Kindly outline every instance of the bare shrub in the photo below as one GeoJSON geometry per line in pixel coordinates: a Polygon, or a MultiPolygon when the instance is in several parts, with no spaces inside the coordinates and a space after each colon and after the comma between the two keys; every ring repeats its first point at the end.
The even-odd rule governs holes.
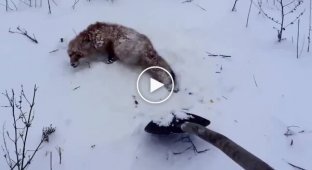
{"type": "Polygon", "coordinates": [[[2,134],[3,140],[3,144],[1,147],[4,153],[4,157],[7,164],[11,170],[25,170],[31,163],[34,157],[43,144],[45,142],[49,142],[49,136],[55,132],[56,128],[51,125],[48,127],[44,127],[42,131],[42,135],[40,141],[34,149],[30,149],[27,145],[27,141],[29,141],[29,135],[32,124],[34,120],[34,110],[36,94],[38,89],[35,84],[33,91],[32,98],[28,98],[24,91],[23,85],[17,97],[15,92],[12,88],[11,92],[6,91],[2,93],[8,101],[8,105],[2,107],[10,109],[12,118],[12,127],[7,131],[4,123],[3,128],[2,134]],[[12,146],[14,149],[9,148],[12,146]]]}

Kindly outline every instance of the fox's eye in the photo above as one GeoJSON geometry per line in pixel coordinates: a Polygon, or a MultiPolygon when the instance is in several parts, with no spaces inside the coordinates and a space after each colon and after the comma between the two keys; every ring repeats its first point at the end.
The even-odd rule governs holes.
{"type": "Polygon", "coordinates": [[[82,58],[82,55],[80,54],[76,54],[76,58],[82,58]]]}

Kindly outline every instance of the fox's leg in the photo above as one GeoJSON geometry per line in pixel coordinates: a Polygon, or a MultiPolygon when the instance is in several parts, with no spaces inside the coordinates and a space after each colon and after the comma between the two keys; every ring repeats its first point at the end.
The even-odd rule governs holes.
{"type": "Polygon", "coordinates": [[[106,47],[106,49],[108,56],[108,58],[106,63],[109,64],[111,64],[117,60],[119,59],[117,58],[113,47],[113,42],[111,41],[109,42],[108,43],[106,47]]]}

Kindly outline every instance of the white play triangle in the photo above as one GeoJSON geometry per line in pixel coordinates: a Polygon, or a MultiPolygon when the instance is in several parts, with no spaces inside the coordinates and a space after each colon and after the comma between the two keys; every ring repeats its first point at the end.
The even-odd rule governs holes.
{"type": "Polygon", "coordinates": [[[164,84],[152,78],[150,78],[150,93],[151,93],[160,88],[163,86],[164,86],[164,84]]]}

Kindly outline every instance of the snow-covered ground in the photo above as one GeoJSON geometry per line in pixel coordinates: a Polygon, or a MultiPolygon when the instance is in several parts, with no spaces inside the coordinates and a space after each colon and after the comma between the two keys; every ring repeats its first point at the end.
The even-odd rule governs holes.
{"type": "MultiPolygon", "coordinates": [[[[276,31],[272,29],[272,23],[261,15],[257,15],[257,9],[253,7],[249,21],[249,27],[245,28],[249,2],[238,1],[237,12],[230,12],[234,1],[226,0],[211,1],[197,0],[191,3],[183,3],[179,0],[117,0],[113,3],[101,0],[81,1],[72,10],[73,1],[59,1],[56,6],[52,5],[52,14],[49,14],[45,3],[43,8],[29,8],[21,3],[17,4],[19,11],[5,12],[4,8],[0,8],[0,92],[13,88],[18,90],[23,83],[26,92],[30,93],[34,84],[39,86],[35,109],[35,117],[30,136],[30,147],[36,145],[41,135],[41,127],[51,124],[57,128],[56,132],[38,153],[29,168],[37,170],[49,168],[50,159],[46,152],[53,152],[53,169],[58,170],[110,169],[123,170],[168,170],[241,169],[240,167],[211,145],[196,137],[191,138],[199,150],[209,149],[206,153],[196,154],[191,150],[178,155],[172,154],[186,149],[190,144],[177,141],[182,136],[154,136],[144,132],[145,125],[152,119],[171,112],[185,109],[211,120],[210,128],[227,136],[277,169],[293,169],[287,162],[294,164],[307,169],[312,169],[311,157],[312,127],[311,103],[312,89],[312,56],[304,50],[300,58],[296,60],[296,45],[291,40],[296,34],[296,29],[290,29],[285,32],[286,40],[279,44],[276,40],[276,31]],[[181,91],[172,95],[167,102],[157,105],[148,104],[139,97],[136,90],[136,80],[141,70],[132,70],[117,62],[110,65],[100,62],[92,62],[90,68],[85,64],[75,69],[70,66],[66,50],[68,41],[90,24],[98,21],[103,21],[117,23],[131,27],[148,36],[157,50],[171,65],[178,75],[181,91]],[[40,44],[35,44],[21,35],[8,33],[9,28],[14,29],[18,26],[25,28],[30,34],[34,33],[40,44]],[[300,126],[293,132],[304,131],[289,137],[284,136],[288,125],[300,126]],[[231,55],[231,58],[214,57],[208,56],[207,52],[231,55]],[[62,165],[59,164],[56,147],[61,147],[63,151],[62,165]],[[140,103],[135,108],[133,94],[140,103]],[[67,42],[59,43],[60,38],[64,38],[67,42]],[[48,53],[56,49],[60,51],[48,53]]],[[[1,108],[0,125],[6,122],[7,130],[11,125],[11,116],[8,108],[1,108]]],[[[0,169],[8,169],[5,160],[0,158],[0,169]]],[[[7,105],[6,98],[0,97],[0,106],[7,105]]]]}

